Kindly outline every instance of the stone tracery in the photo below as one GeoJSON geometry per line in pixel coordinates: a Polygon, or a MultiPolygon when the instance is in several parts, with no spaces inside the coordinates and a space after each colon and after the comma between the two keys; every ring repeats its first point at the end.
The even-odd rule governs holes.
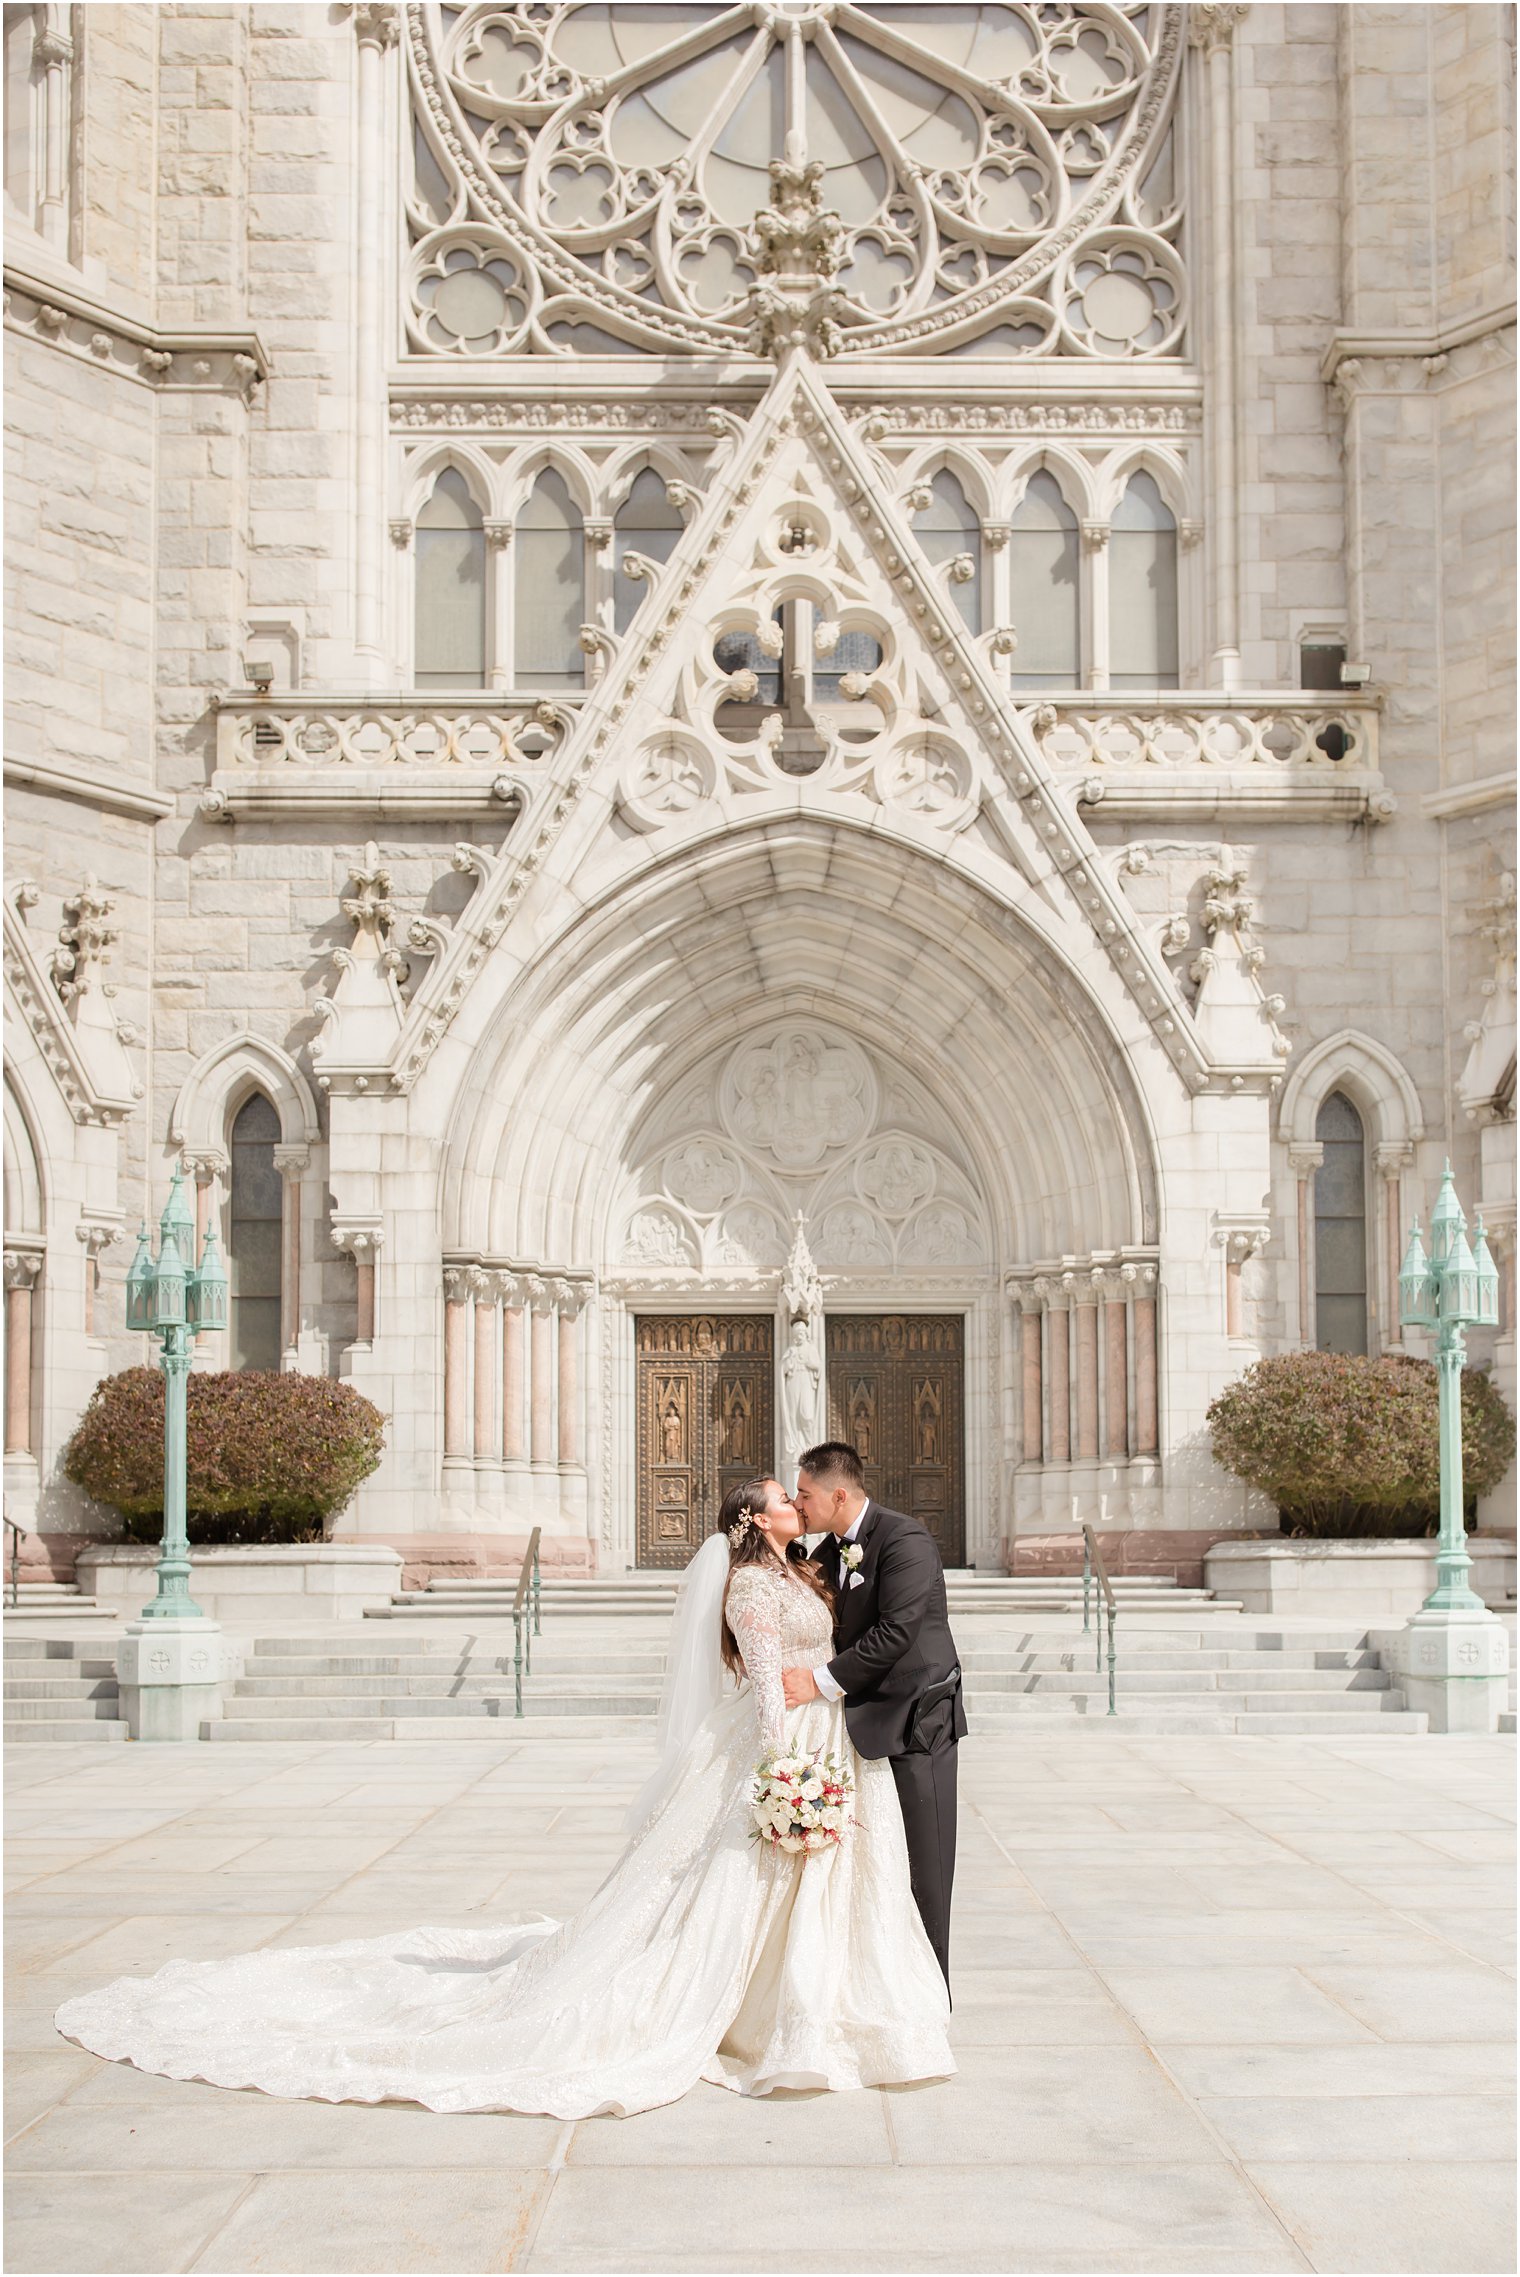
{"type": "Polygon", "coordinates": [[[1187,313],[1173,103],[1180,49],[1180,7],[1127,5],[946,7],[917,0],[790,7],[771,0],[682,9],[488,3],[457,10],[409,9],[415,122],[407,328],[414,353],[450,356],[731,350],[766,300],[768,169],[784,156],[800,185],[805,167],[827,246],[829,347],[846,356],[948,348],[980,353],[1148,358],[1176,351],[1187,313]]]}

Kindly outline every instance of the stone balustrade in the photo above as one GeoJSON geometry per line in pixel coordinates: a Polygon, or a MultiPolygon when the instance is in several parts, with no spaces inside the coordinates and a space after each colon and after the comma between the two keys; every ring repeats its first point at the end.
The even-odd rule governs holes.
{"type": "Polygon", "coordinates": [[[426,693],[377,698],[315,693],[227,694],[217,703],[216,772],[200,803],[206,817],[221,820],[296,813],[353,812],[356,808],[421,816],[467,814],[520,803],[532,775],[551,761],[573,726],[581,696],[554,698],[492,691],[435,699],[426,693]]]}
{"type": "MultiPolygon", "coordinates": [[[[1119,814],[1180,813],[1335,813],[1376,820],[1393,811],[1377,767],[1380,698],[1360,692],[1318,698],[1298,690],[1243,693],[1203,690],[1150,693],[1081,690],[1015,706],[1057,782],[1073,789],[1079,801],[1119,814]]],[[[492,691],[435,698],[424,692],[377,698],[303,692],[223,695],[218,704],[215,774],[200,803],[210,819],[356,811],[458,816],[518,802],[570,733],[583,697],[492,691]]]]}

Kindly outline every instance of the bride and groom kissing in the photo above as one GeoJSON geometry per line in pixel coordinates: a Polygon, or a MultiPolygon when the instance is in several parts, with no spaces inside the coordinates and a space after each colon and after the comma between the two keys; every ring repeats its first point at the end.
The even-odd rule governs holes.
{"type": "Polygon", "coordinates": [[[545,2113],[563,2119],[636,2112],[674,2101],[703,2079],[749,2095],[930,2081],[950,2076],[948,1950],[955,1849],[956,1745],[966,1729],[938,1549],[919,1521],[870,1500],[854,1448],[830,1441],[804,1454],[794,1498],[771,1476],[729,1491],[716,1530],[688,1566],[673,1619],[657,1727],[658,1761],[627,1816],[628,1844],[600,1887],[574,1919],[415,1929],[333,1946],[267,1950],[209,1963],[174,1962],[151,1978],[123,1978],[58,2010],[58,2031],[99,2055],[173,2078],[329,2101],[411,2101],[437,2111],[545,2113]],[[756,1761],[831,1762],[853,1791],[848,1827],[811,1855],[755,1839],[756,1761]],[[822,1537],[814,1560],[801,1556],[803,1532],[822,1537]]]}

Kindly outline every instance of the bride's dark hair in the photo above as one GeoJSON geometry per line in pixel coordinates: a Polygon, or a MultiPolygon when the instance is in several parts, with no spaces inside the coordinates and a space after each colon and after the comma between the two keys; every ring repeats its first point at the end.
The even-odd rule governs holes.
{"type": "MultiPolygon", "coordinates": [[[[728,1588],[736,1571],[744,1565],[763,1565],[780,1555],[753,1521],[766,1510],[769,1486],[777,1482],[769,1473],[730,1489],[720,1507],[718,1529],[727,1535],[729,1551],[729,1574],[724,1591],[724,1615],[719,1648],[724,1664],[737,1679],[744,1675],[742,1654],[726,1616],[728,1588]]],[[[809,1587],[832,1609],[833,1597],[814,1564],[802,1558],[785,1555],[785,1561],[795,1578],[809,1587]]]]}

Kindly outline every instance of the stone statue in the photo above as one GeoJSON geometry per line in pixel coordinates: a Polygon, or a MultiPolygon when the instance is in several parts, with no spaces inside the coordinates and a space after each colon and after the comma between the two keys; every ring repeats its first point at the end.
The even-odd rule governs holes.
{"type": "Polygon", "coordinates": [[[783,1277],[782,1300],[788,1324],[781,1362],[782,1458],[786,1485],[792,1484],[802,1452],[828,1436],[827,1395],[824,1360],[823,1289],[799,1215],[796,1232],[783,1277]]]}

